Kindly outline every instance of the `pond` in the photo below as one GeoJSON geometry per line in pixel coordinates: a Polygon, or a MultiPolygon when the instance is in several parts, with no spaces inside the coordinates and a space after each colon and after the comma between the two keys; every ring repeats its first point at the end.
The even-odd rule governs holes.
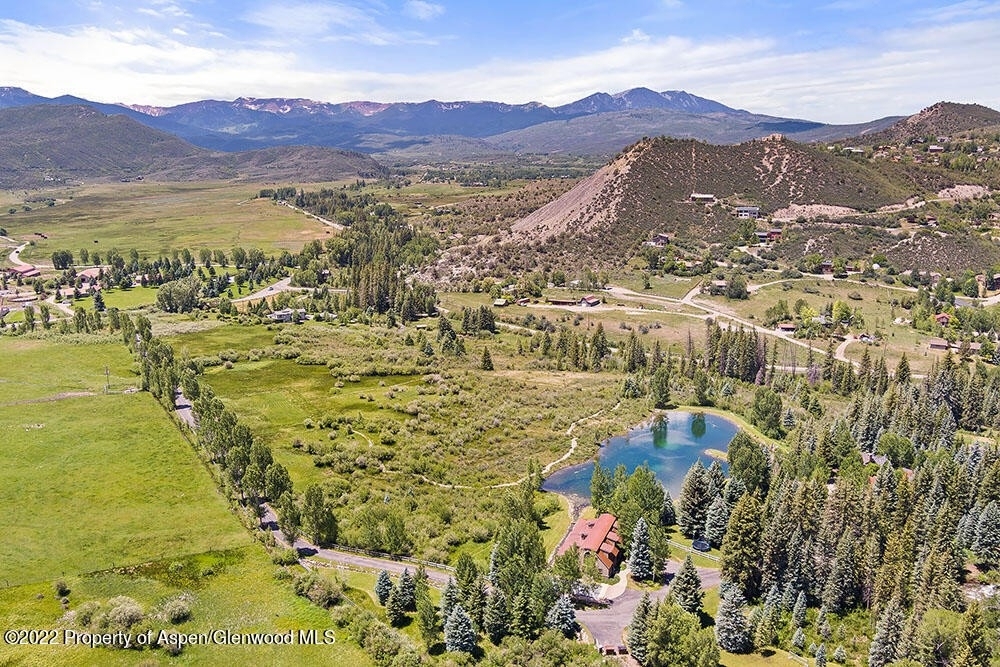
{"type": "MultiPolygon", "coordinates": [[[[711,414],[670,411],[665,415],[633,429],[624,435],[612,437],[604,443],[597,455],[601,465],[612,470],[622,463],[629,473],[642,464],[647,464],[674,499],[678,498],[684,477],[690,467],[700,458],[707,468],[713,458],[707,450],[727,451],[729,443],[739,430],[734,423],[722,417],[711,414]]],[[[593,460],[588,462],[559,470],[544,480],[542,489],[588,501],[590,497],[590,481],[594,467],[593,460]]],[[[727,465],[722,461],[724,470],[727,465]]]]}

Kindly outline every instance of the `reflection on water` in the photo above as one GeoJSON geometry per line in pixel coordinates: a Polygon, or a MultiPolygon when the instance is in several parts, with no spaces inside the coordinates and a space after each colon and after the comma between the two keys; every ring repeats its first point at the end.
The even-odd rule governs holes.
{"type": "MultiPolygon", "coordinates": [[[[613,437],[601,448],[598,457],[602,465],[613,469],[621,463],[630,472],[643,463],[647,464],[675,500],[678,496],[686,471],[700,457],[706,466],[711,463],[705,449],[727,450],[729,443],[738,430],[736,425],[722,417],[710,414],[673,411],[663,415],[659,415],[648,423],[631,430],[627,434],[613,437]]],[[[557,471],[544,481],[543,489],[590,500],[589,484],[593,469],[593,461],[557,471]]]]}

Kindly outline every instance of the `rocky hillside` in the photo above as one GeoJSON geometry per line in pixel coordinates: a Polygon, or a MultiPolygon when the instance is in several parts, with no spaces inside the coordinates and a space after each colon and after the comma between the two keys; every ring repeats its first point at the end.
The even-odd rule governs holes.
{"type": "Polygon", "coordinates": [[[370,157],[345,151],[310,147],[280,147],[242,153],[222,153],[199,148],[170,134],[152,129],[123,115],[106,115],[88,106],[35,105],[0,110],[0,188],[26,188],[79,180],[133,178],[139,176],[181,181],[212,179],[320,181],[354,177],[372,177],[384,173],[384,168],[370,157]]]}
{"type": "MultiPolygon", "coordinates": [[[[473,268],[476,273],[528,270],[546,266],[589,268],[622,266],[656,233],[668,233],[687,258],[700,258],[713,244],[730,242],[740,223],[733,211],[737,205],[759,206],[762,218],[758,225],[781,224],[802,242],[799,254],[812,251],[807,236],[837,234],[837,229],[898,227],[898,212],[909,199],[938,197],[938,192],[955,184],[958,173],[933,165],[898,164],[856,156],[775,136],[738,145],[712,145],[690,140],[646,139],[634,144],[574,188],[489,239],[450,251],[438,274],[458,276],[473,268]],[[694,192],[712,197],[693,198],[694,192]]],[[[867,243],[859,252],[870,253],[867,243]]]]}

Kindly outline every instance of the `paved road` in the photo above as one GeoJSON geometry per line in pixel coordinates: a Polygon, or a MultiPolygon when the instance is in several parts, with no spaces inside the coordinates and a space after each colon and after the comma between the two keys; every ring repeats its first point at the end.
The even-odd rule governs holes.
{"type": "MultiPolygon", "coordinates": [[[[624,644],[624,630],[629,624],[643,593],[634,589],[626,589],[624,593],[605,608],[581,610],[577,612],[577,619],[585,627],[596,643],[601,646],[616,646],[624,644]]],[[[698,567],[697,571],[702,581],[702,590],[718,586],[721,576],[721,570],[698,567]]],[[[651,600],[660,600],[666,597],[669,589],[665,586],[650,593],[651,600]]],[[[671,560],[667,565],[668,578],[672,579],[682,564],[671,560]]]]}

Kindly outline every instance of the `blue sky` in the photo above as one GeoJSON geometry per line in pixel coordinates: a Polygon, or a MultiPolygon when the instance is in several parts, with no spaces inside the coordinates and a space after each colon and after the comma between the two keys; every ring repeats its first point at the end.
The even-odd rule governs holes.
{"type": "Polygon", "coordinates": [[[556,106],[601,91],[613,93],[635,87],[686,91],[756,112],[830,122],[859,122],[887,115],[908,114],[939,100],[978,102],[1000,110],[1000,0],[964,0],[960,2],[840,0],[617,0],[535,1],[375,0],[0,0],[0,85],[18,86],[45,96],[71,94],[98,101],[168,106],[204,98],[299,97],[331,102],[355,101],[492,100],[515,103],[537,101],[556,106]]]}

